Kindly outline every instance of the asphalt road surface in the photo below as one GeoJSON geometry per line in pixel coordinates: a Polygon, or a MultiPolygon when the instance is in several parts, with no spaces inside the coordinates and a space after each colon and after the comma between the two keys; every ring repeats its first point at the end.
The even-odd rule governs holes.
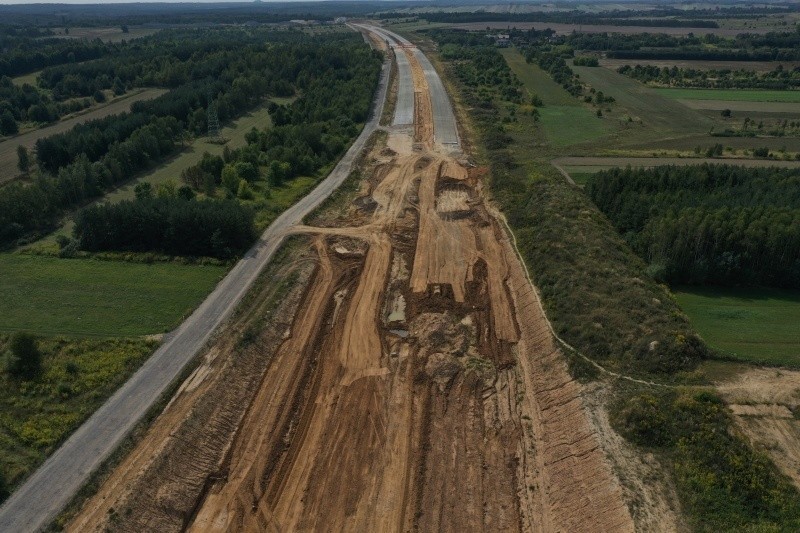
{"type": "Polygon", "coordinates": [[[249,252],[244,256],[186,321],[167,337],[162,345],[122,387],[61,445],[59,449],[15,491],[0,509],[0,533],[37,531],[47,526],[68,503],[88,478],[109,456],[204,346],[212,334],[230,315],[282,243],[285,230],[298,223],[332,193],[350,174],[353,163],[364,147],[367,140],[377,127],[386,96],[389,67],[387,62],[383,68],[370,119],[357,139],[326,179],[309,194],[275,220],[249,252]]]}

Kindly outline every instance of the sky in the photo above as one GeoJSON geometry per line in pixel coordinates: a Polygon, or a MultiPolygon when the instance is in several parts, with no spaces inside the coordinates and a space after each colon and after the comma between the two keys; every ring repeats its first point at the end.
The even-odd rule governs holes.
{"type": "MultiPolygon", "coordinates": [[[[39,4],[115,4],[138,3],[214,3],[237,2],[247,2],[252,0],[0,0],[0,5],[39,4]]],[[[271,0],[277,2],[306,1],[309,0],[271,0]]],[[[269,2],[270,0],[264,0],[262,1],[269,2]]]]}

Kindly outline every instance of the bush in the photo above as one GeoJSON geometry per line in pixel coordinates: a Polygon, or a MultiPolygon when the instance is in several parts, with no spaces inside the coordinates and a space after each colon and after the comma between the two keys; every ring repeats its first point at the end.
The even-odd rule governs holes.
{"type": "Polygon", "coordinates": [[[0,504],[7,499],[10,493],[8,487],[5,474],[1,469],[0,472],[0,504]]]}
{"type": "Polygon", "coordinates": [[[8,372],[13,376],[25,379],[30,379],[35,377],[41,372],[41,354],[38,348],[35,338],[30,334],[23,332],[13,334],[9,344],[9,351],[6,357],[6,363],[8,372]]]}
{"type": "Polygon", "coordinates": [[[593,56],[579,56],[574,58],[573,64],[576,66],[582,66],[595,67],[599,66],[599,62],[597,57],[593,56]]]}
{"type": "Polygon", "coordinates": [[[753,150],[753,155],[756,157],[767,158],[769,155],[769,148],[767,147],[761,147],[753,150]]]}
{"type": "Polygon", "coordinates": [[[6,110],[0,116],[0,134],[5,135],[13,135],[18,133],[18,126],[16,121],[14,117],[10,112],[6,110]]]}
{"type": "Polygon", "coordinates": [[[638,445],[658,451],[673,471],[680,495],[694,529],[701,531],[732,531],[751,530],[757,524],[761,530],[796,531],[800,525],[800,498],[795,487],[778,471],[766,456],[751,449],[746,441],[729,430],[732,424],[722,400],[711,391],[682,391],[668,390],[622,396],[612,414],[612,424],[625,438],[638,445]]]}

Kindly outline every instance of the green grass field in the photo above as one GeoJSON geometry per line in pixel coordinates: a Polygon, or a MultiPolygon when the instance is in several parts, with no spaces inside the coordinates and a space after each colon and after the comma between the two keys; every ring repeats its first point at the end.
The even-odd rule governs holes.
{"type": "Polygon", "coordinates": [[[542,100],[545,106],[539,108],[540,123],[549,142],[555,147],[564,147],[596,140],[611,132],[614,127],[608,121],[597,117],[591,110],[569,94],[546,73],[536,65],[528,64],[523,56],[515,49],[507,48],[500,50],[509,66],[523,83],[528,93],[528,97],[536,93],[542,100]]]}
{"type": "Polygon", "coordinates": [[[607,96],[613,97],[616,101],[611,107],[612,113],[606,115],[624,121],[629,117],[633,120],[633,126],[622,132],[620,136],[626,143],[639,142],[644,139],[660,139],[684,135],[707,133],[715,122],[702,114],[685,106],[634,80],[609,69],[597,67],[572,67],[582,80],[598,91],[602,91],[607,96]]]}
{"type": "Polygon", "coordinates": [[[700,288],[682,287],[675,291],[675,295],[684,311],[690,318],[694,327],[711,346],[724,353],[743,360],[798,367],[800,363],[800,292],[771,289],[736,289],[709,287],[700,288]]]}
{"type": "Polygon", "coordinates": [[[0,333],[25,330],[38,335],[105,336],[127,337],[162,333],[171,329],[193,310],[213,288],[226,271],[226,267],[159,263],[149,264],[85,259],[62,259],[51,257],[0,253],[0,333]]]}
{"type": "Polygon", "coordinates": [[[41,70],[12,78],[13,85],[22,86],[25,84],[29,84],[33,86],[37,85],[36,81],[38,76],[41,72],[41,70]]]}
{"type": "Polygon", "coordinates": [[[761,102],[783,102],[796,103],[800,102],[800,91],[758,90],[738,89],[702,89],[680,88],[656,88],[651,89],[662,96],[670,99],[697,100],[738,101],[761,102]]]}

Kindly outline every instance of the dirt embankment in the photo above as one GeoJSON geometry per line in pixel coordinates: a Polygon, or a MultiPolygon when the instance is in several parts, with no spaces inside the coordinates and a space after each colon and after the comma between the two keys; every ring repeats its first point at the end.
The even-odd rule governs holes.
{"type": "Polygon", "coordinates": [[[223,343],[213,365],[168,408],[146,438],[70,526],[75,531],[100,530],[109,525],[124,531],[290,531],[299,530],[394,531],[633,531],[633,523],[620,489],[584,407],[580,385],[571,380],[525,272],[498,220],[486,203],[478,173],[434,141],[430,100],[420,65],[411,61],[417,97],[414,132],[391,131],[386,146],[376,146],[368,158],[362,190],[346,212],[316,227],[300,226],[293,231],[313,235],[315,268],[306,290],[295,301],[288,298],[280,315],[286,324],[263,323],[255,352],[244,369],[238,361],[253,349],[241,353],[234,342],[223,343]],[[241,372],[247,383],[225,381],[241,372]]]}
{"type": "Polygon", "coordinates": [[[736,425],[758,449],[769,455],[779,469],[800,488],[800,419],[796,416],[800,411],[800,372],[785,369],[753,368],[745,371],[732,379],[717,383],[717,388],[732,411],[736,425]]]}

